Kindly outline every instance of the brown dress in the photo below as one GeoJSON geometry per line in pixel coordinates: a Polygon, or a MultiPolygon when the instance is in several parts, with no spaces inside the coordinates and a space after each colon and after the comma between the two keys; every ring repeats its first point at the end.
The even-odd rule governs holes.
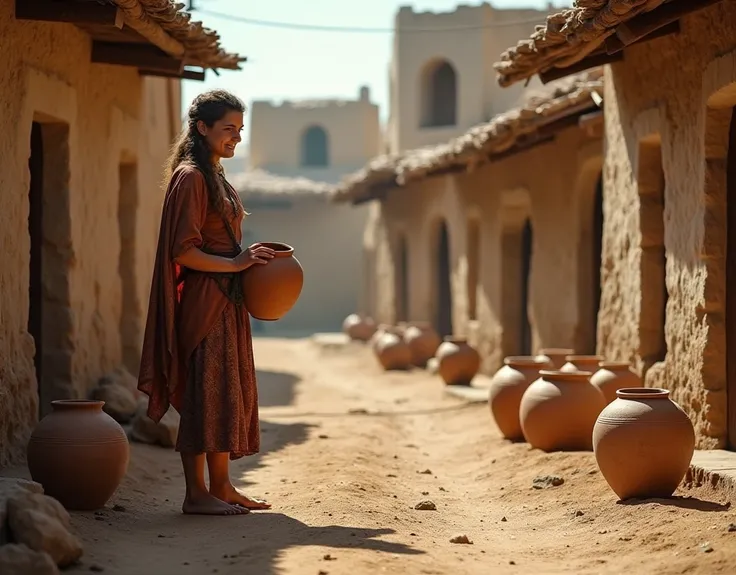
{"type": "Polygon", "coordinates": [[[193,246],[210,253],[232,256],[238,251],[242,237],[241,226],[244,209],[233,192],[238,209],[225,200],[225,211],[230,227],[229,232],[222,215],[208,207],[208,197],[204,175],[195,167],[183,164],[174,171],[165,198],[152,283],[139,377],[138,388],[149,396],[148,416],[158,422],[172,404],[181,416],[176,450],[190,453],[229,452],[231,460],[257,453],[260,445],[257,391],[249,314],[237,298],[228,297],[229,281],[240,281],[239,275],[209,274],[179,267],[174,260],[193,246]]]}

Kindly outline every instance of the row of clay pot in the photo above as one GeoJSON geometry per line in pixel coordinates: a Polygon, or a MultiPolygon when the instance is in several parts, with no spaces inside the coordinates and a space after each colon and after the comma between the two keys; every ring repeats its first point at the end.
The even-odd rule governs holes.
{"type": "Polygon", "coordinates": [[[606,362],[601,356],[579,356],[564,353],[573,350],[542,350],[538,356],[506,357],[504,366],[493,376],[489,397],[490,410],[503,436],[514,441],[525,440],[533,447],[544,451],[569,450],[593,450],[601,473],[620,499],[671,496],[686,473],[694,451],[695,436],[692,423],[683,410],[670,399],[668,390],[642,387],[640,379],[627,362],[606,362]]]}

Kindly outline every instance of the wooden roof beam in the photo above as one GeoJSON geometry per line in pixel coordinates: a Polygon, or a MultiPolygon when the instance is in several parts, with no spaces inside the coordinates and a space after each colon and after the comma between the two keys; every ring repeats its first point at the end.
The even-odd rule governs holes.
{"type": "Polygon", "coordinates": [[[154,46],[143,44],[117,43],[110,43],[94,41],[92,45],[91,62],[96,63],[135,67],[151,73],[156,72],[174,74],[180,77],[184,70],[183,61],[173,58],[154,46]]]}
{"type": "Polygon", "coordinates": [[[53,22],[62,22],[71,24],[104,25],[114,26],[122,30],[124,23],[124,15],[122,10],[116,6],[94,2],[68,2],[56,0],[15,0],[15,18],[19,20],[53,22]]]}

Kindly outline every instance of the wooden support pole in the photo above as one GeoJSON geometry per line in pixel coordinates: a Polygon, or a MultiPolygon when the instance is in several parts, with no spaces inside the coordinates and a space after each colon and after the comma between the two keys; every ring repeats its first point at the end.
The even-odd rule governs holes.
{"type": "Polygon", "coordinates": [[[637,17],[628,22],[619,25],[616,29],[616,35],[624,46],[629,46],[646,37],[665,26],[673,23],[684,16],[722,1],[723,0],[678,0],[668,2],[653,10],[637,17]]]}
{"type": "Polygon", "coordinates": [[[184,69],[179,73],[148,69],[147,67],[141,67],[139,71],[140,76],[153,76],[171,78],[188,80],[199,81],[205,81],[205,70],[200,70],[184,69]]]}
{"type": "Polygon", "coordinates": [[[123,13],[118,7],[108,4],[102,4],[95,2],[68,2],[56,0],[15,0],[15,18],[19,20],[54,22],[61,22],[74,24],[97,25],[107,25],[122,28],[124,17],[123,13]]]}
{"type": "Polygon", "coordinates": [[[552,81],[592,68],[624,60],[623,50],[614,54],[599,53],[593,54],[576,63],[564,68],[551,68],[539,73],[539,77],[542,83],[546,84],[552,81]]]}
{"type": "Polygon", "coordinates": [[[644,41],[649,41],[654,39],[676,34],[680,32],[680,21],[675,21],[664,25],[645,36],[640,37],[634,42],[630,44],[624,44],[617,35],[609,36],[605,42],[605,50],[607,54],[614,54],[622,50],[629,45],[637,44],[644,41]]]}
{"type": "Polygon", "coordinates": [[[109,43],[94,41],[92,45],[91,62],[134,67],[146,70],[150,72],[171,73],[180,76],[183,70],[183,61],[172,58],[157,48],[146,44],[116,43],[109,43]]]}

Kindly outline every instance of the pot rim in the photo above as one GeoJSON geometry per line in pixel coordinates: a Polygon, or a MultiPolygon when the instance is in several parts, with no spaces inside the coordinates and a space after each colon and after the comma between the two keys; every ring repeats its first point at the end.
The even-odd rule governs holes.
{"type": "Polygon", "coordinates": [[[269,241],[267,242],[259,242],[262,246],[270,248],[274,250],[276,258],[287,257],[292,256],[294,252],[294,248],[288,244],[281,242],[273,242],[269,241]]]}
{"type": "Polygon", "coordinates": [[[85,399],[61,399],[59,400],[53,400],[50,402],[53,408],[58,409],[83,409],[102,408],[105,404],[105,402],[101,400],[85,399]]]}
{"type": "Polygon", "coordinates": [[[607,369],[626,369],[631,368],[631,363],[626,361],[602,361],[598,363],[600,368],[607,369]]]}
{"type": "Polygon", "coordinates": [[[468,339],[466,336],[461,336],[449,335],[443,337],[443,341],[451,343],[461,344],[462,343],[467,343],[468,339]]]}
{"type": "Polygon", "coordinates": [[[565,358],[570,355],[574,355],[574,349],[570,348],[543,348],[539,350],[537,355],[549,355],[551,354],[557,356],[565,356],[565,358]]]}
{"type": "Polygon", "coordinates": [[[570,363],[579,362],[594,362],[598,363],[602,361],[605,361],[605,357],[600,355],[578,355],[573,354],[565,356],[565,360],[570,363]]]}
{"type": "Polygon", "coordinates": [[[631,388],[623,388],[616,391],[617,398],[630,400],[641,399],[665,399],[669,398],[670,392],[669,390],[661,388],[633,387],[631,388]]]}
{"type": "Polygon", "coordinates": [[[520,355],[518,356],[508,356],[504,358],[504,364],[511,367],[517,366],[520,367],[528,367],[541,366],[548,365],[549,361],[537,359],[536,356],[526,356],[520,355]]]}
{"type": "Polygon", "coordinates": [[[553,382],[558,381],[585,382],[589,382],[590,378],[593,374],[593,372],[587,371],[568,372],[559,370],[547,370],[543,369],[539,371],[540,378],[553,382]]]}

